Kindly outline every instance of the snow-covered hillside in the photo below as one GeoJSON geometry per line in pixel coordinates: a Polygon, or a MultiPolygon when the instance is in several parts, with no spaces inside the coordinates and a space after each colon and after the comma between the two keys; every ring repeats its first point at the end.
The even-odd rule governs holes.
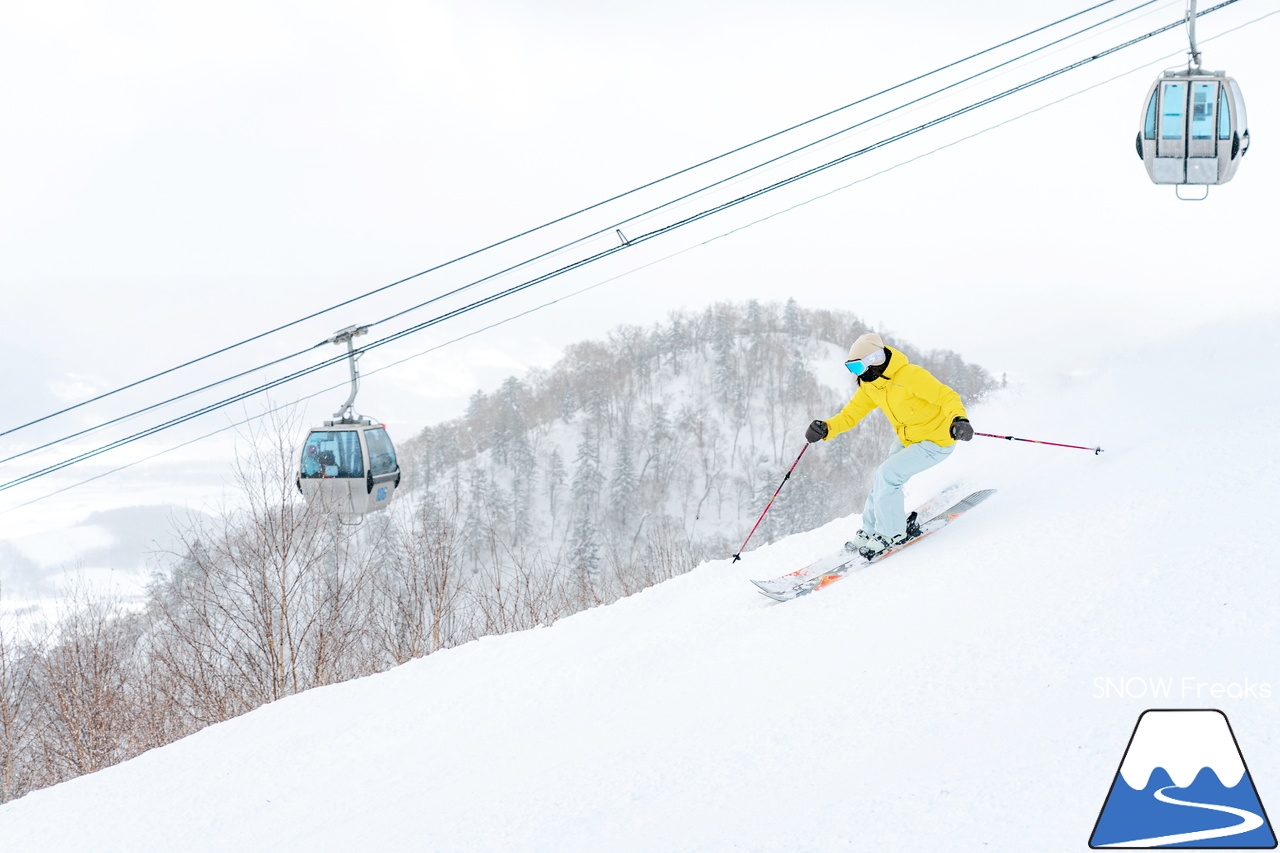
{"type": "Polygon", "coordinates": [[[6,851],[353,851],[1082,850],[1086,844],[1138,714],[1147,707],[1218,707],[1227,712],[1264,805],[1280,796],[1280,719],[1276,707],[1280,529],[1268,520],[1277,481],[1276,321],[1209,329],[1155,351],[1115,354],[1101,368],[1057,385],[1007,392],[970,412],[977,430],[1105,447],[1103,454],[978,438],[910,485],[916,502],[952,484],[998,488],[999,494],[935,537],[806,599],[779,605],[759,595],[746,580],[779,573],[837,547],[858,524],[854,516],[749,552],[741,562],[717,561],[639,594],[538,630],[480,640],[374,676],[293,696],[120,765],[0,806],[0,838],[6,851]],[[1154,699],[1126,679],[1172,679],[1172,694],[1154,699]],[[1237,697],[1240,685],[1271,685],[1237,697]]]}
{"type": "MultiPolygon", "coordinates": [[[[432,426],[400,446],[406,477],[400,503],[429,501],[452,519],[466,546],[459,561],[466,571],[487,571],[504,562],[494,554],[493,542],[597,579],[612,568],[654,564],[673,540],[696,561],[739,546],[745,525],[757,518],[803,444],[803,429],[816,417],[831,417],[846,403],[856,385],[842,365],[850,341],[871,326],[852,313],[802,307],[793,299],[783,303],[720,303],[697,312],[673,311],[666,322],[647,328],[621,325],[603,339],[575,343],[550,369],[507,379],[495,393],[475,393],[464,417],[432,426]]],[[[860,441],[823,445],[826,463],[798,468],[787,498],[762,521],[758,541],[774,540],[860,509],[873,471],[895,439],[886,422],[877,419],[860,432],[860,441]]],[[[1000,384],[981,367],[948,350],[925,350],[891,334],[890,343],[972,402],[1000,384]]]]}

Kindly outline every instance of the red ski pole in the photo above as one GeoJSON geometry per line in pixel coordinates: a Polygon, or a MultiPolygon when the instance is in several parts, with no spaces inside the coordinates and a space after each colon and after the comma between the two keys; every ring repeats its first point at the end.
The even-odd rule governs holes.
{"type": "Polygon", "coordinates": [[[1004,435],[996,435],[978,432],[974,435],[1017,441],[1027,442],[1076,449],[1092,450],[1097,455],[1104,451],[1101,447],[1089,447],[1035,440],[1004,435]]]}
{"type": "Polygon", "coordinates": [[[809,445],[806,444],[784,477],[782,481],[761,514],[739,551],[733,555],[733,562],[738,562],[741,558],[741,553],[745,548],[750,539],[771,507],[782,487],[789,478],[800,460],[803,456],[809,445]]]}

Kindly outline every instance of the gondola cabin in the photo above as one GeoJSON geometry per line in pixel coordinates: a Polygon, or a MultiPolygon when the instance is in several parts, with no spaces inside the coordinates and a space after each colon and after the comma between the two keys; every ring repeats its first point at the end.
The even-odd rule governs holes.
{"type": "Polygon", "coordinates": [[[327,421],[324,426],[313,429],[304,443],[297,485],[307,501],[343,515],[361,515],[387,508],[402,478],[394,447],[383,425],[362,418],[354,422],[327,421]]]}
{"type": "Polygon", "coordinates": [[[1140,129],[1136,141],[1137,151],[1153,183],[1179,185],[1219,185],[1231,180],[1249,146],[1250,141],[1244,102],[1239,85],[1224,73],[1186,69],[1165,72],[1152,86],[1144,103],[1140,129]]]}

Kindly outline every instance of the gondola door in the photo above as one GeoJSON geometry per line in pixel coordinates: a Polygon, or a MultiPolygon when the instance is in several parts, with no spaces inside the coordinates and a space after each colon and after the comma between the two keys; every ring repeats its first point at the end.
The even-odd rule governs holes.
{"type": "Polygon", "coordinates": [[[1156,156],[1153,163],[1152,177],[1156,183],[1179,184],[1186,182],[1186,157],[1187,153],[1185,133],[1188,87],[1186,81],[1165,81],[1158,86],[1157,109],[1158,122],[1156,156]]]}
{"type": "Polygon", "coordinates": [[[1219,101],[1219,83],[1215,81],[1191,81],[1190,86],[1190,98],[1188,115],[1186,184],[1217,184],[1219,180],[1217,109],[1219,101]]]}

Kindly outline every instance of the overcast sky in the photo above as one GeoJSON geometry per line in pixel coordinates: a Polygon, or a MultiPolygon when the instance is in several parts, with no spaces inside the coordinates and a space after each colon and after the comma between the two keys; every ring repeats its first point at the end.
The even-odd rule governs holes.
{"type": "MultiPolygon", "coordinates": [[[[7,320],[0,332],[7,428],[411,275],[701,161],[1086,7],[1081,0],[941,2],[573,2],[173,3],[8,0],[0,16],[0,266],[7,320]]],[[[1021,382],[1055,371],[1092,369],[1139,340],[1186,333],[1191,362],[1222,351],[1192,332],[1206,318],[1276,311],[1273,217],[1277,170],[1270,143],[1279,98],[1271,63],[1280,14],[1213,41],[1213,36],[1280,8],[1274,0],[1245,0],[1199,23],[1206,67],[1226,69],[1242,82],[1255,145],[1235,180],[1200,203],[1177,202],[1171,188],[1151,186],[1132,148],[1142,99],[1160,68],[1179,64],[1186,37],[1180,29],[996,105],[365,356],[367,372],[596,284],[592,290],[366,379],[358,406],[403,436],[460,411],[470,393],[556,359],[564,346],[627,322],[653,324],[674,309],[748,297],[854,310],[880,331],[930,348],[947,347],[1021,382]],[[1137,73],[783,214],[783,210],[1137,67],[1137,73]]],[[[702,185],[691,176],[308,322],[217,360],[0,442],[6,455],[311,345],[347,324],[373,322],[702,185]]],[[[217,500],[208,454],[191,448],[0,517],[0,540],[127,504],[217,500]]],[[[967,90],[680,208],[689,214],[1178,19],[1184,4],[1159,2],[1134,17],[967,90]]],[[[262,410],[256,401],[0,495],[0,511],[262,410]]],[[[616,243],[613,232],[553,259],[376,327],[373,339],[616,243]]],[[[0,469],[5,480],[154,422],[154,417],[0,469]]],[[[346,378],[342,367],[272,393],[288,403],[346,378]]],[[[927,89],[921,85],[818,125],[832,131],[927,89]]],[[[301,407],[302,422],[328,417],[346,394],[338,389],[301,407]]],[[[711,168],[715,179],[783,149],[777,142],[711,168]]],[[[667,212],[623,229],[631,237],[679,218],[667,212]]],[[[1138,4],[1133,0],[1082,17],[1082,24],[1138,4]]],[[[170,417],[218,397],[209,394],[163,413],[170,417]]]]}

